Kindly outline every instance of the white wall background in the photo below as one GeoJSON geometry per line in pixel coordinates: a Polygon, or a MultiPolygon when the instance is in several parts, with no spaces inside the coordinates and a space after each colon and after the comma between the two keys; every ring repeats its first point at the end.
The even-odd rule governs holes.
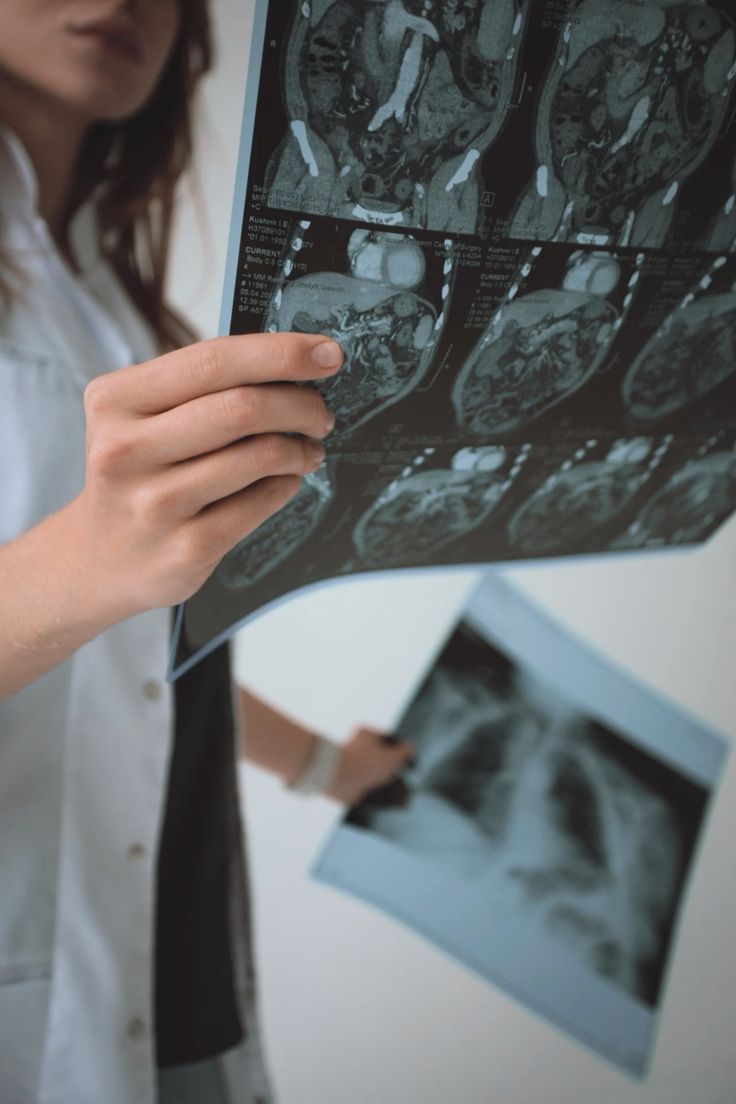
{"type": "MultiPolygon", "coordinates": [[[[308,879],[308,870],[338,812],[326,802],[296,800],[272,779],[250,768],[244,770],[267,1044],[280,1104],[640,1104],[733,1104],[736,1099],[736,761],[733,755],[715,807],[687,904],[652,1069],[644,1084],[632,1082],[382,914],[308,879]]],[[[450,575],[407,573],[404,577],[350,582],[301,596],[251,625],[239,637],[239,670],[256,690],[334,738],[342,738],[357,720],[390,727],[476,576],[468,572],[450,575]]],[[[508,573],[560,619],[641,679],[736,740],[736,522],[731,522],[708,546],[694,553],[521,569],[508,573]]],[[[252,0],[214,0],[219,55],[218,70],[207,84],[200,148],[201,205],[207,224],[203,238],[191,196],[183,204],[173,277],[173,296],[208,336],[216,331],[252,14],[252,0]]]]}

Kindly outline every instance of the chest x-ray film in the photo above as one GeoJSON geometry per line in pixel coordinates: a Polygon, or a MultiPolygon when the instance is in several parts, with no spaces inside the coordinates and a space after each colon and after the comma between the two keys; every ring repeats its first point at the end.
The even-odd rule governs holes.
{"type": "Polygon", "coordinates": [[[347,362],[338,377],[320,386],[337,419],[325,464],[281,514],[238,545],[180,615],[172,670],[180,670],[252,614],[304,585],[366,571],[502,561],[691,545],[706,540],[736,508],[736,9],[727,0],[257,0],[221,332],[293,331],[328,334],[341,344],[347,362]]]}
{"type": "Polygon", "coordinates": [[[480,586],[399,723],[396,735],[413,743],[417,758],[401,785],[377,791],[351,810],[328,843],[315,871],[320,880],[358,896],[400,920],[539,1015],[636,1077],[644,1075],[650,1059],[677,930],[683,920],[683,903],[708,809],[727,755],[726,742],[622,674],[542,615],[530,602],[489,574],[480,586]]]}

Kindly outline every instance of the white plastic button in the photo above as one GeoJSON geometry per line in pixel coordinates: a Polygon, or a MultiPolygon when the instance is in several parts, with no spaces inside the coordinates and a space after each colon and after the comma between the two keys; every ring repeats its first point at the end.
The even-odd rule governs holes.
{"type": "Polygon", "coordinates": [[[146,1034],[146,1026],[144,1021],[138,1017],[132,1017],[128,1022],[126,1031],[129,1038],[133,1040],[137,1040],[143,1038],[146,1034]]]}
{"type": "Polygon", "coordinates": [[[153,680],[148,680],[144,683],[143,692],[146,699],[152,702],[156,702],[160,699],[162,692],[162,688],[160,682],[153,680]]]}

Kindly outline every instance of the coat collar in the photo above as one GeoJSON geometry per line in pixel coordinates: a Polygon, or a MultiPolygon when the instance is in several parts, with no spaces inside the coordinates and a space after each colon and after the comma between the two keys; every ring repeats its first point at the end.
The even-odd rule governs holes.
{"type": "MultiPolygon", "coordinates": [[[[2,248],[11,252],[57,252],[47,223],[39,213],[39,187],[37,175],[31,159],[22,143],[7,125],[0,124],[0,211],[2,248]]],[[[99,236],[96,214],[92,203],[87,203],[75,214],[70,227],[70,243],[81,272],[85,276],[100,260],[99,236]]]]}

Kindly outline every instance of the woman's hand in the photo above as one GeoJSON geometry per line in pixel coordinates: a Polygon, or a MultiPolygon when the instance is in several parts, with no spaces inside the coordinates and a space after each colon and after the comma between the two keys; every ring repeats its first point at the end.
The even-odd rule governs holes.
{"type": "Polygon", "coordinates": [[[368,793],[391,782],[403,768],[409,764],[413,757],[413,747],[408,743],[394,743],[387,740],[384,734],[371,728],[359,727],[354,731],[349,739],[341,748],[336,774],[327,792],[327,796],[349,806],[356,804],[368,793]]]}
{"type": "Polygon", "coordinates": [[[302,476],[316,469],[325,457],[321,442],[335,423],[316,389],[295,385],[332,376],[343,361],[338,344],[315,335],[277,334],[222,338],[200,343],[148,362],[102,375],[91,382],[84,395],[87,421],[86,480],[82,493],[70,504],[80,571],[111,622],[149,608],[178,604],[192,595],[229,550],[287,502],[298,490],[302,476]]]}
{"type": "MultiPolygon", "coordinates": [[[[239,696],[243,721],[241,753],[247,761],[282,778],[291,787],[308,768],[321,737],[316,733],[242,685],[239,696]]],[[[378,730],[360,726],[354,730],[345,744],[340,746],[336,772],[325,795],[348,805],[355,804],[367,793],[389,783],[412,758],[414,749],[407,743],[394,743],[378,730]]]]}
{"type": "Polygon", "coordinates": [[[72,502],[0,548],[0,697],[10,695],[50,670],[103,630],[136,613],[181,602],[197,590],[227,551],[286,503],[298,489],[302,476],[318,467],[325,453],[319,441],[328,434],[334,422],[317,390],[295,385],[332,376],[343,360],[337,343],[314,335],[277,334],[230,337],[201,343],[145,363],[99,376],[86,389],[87,438],[85,487],[72,502]]]}

